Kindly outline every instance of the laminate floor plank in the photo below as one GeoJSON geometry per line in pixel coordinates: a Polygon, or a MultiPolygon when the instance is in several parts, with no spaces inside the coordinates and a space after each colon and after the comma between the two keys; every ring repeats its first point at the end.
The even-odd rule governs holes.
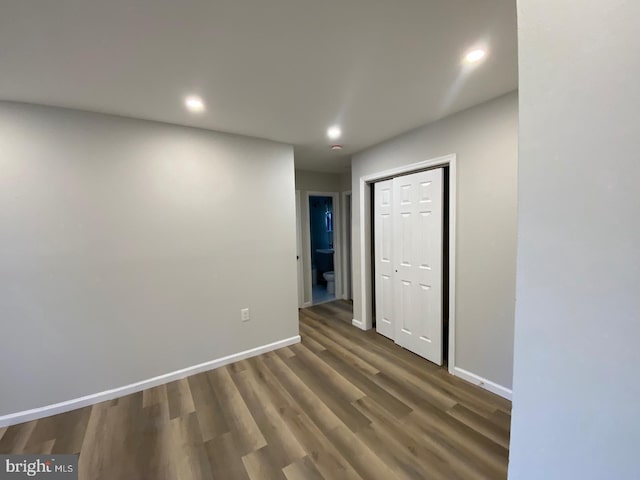
{"type": "Polygon", "coordinates": [[[64,421],[62,421],[63,417],[60,417],[60,422],[55,433],[55,442],[51,453],[56,454],[80,454],[85,434],[91,413],[93,407],[85,407],[64,414],[64,421]]]}
{"type": "Polygon", "coordinates": [[[242,456],[266,446],[267,442],[258,427],[245,402],[232,379],[228,369],[223,367],[209,372],[212,383],[224,414],[231,429],[242,446],[242,456]]]}
{"type": "Polygon", "coordinates": [[[280,415],[285,419],[296,417],[301,414],[303,410],[287,390],[282,387],[273,373],[268,367],[263,356],[259,356],[248,360],[250,367],[254,373],[255,380],[263,387],[263,390],[269,398],[271,402],[277,409],[280,415]]]}
{"type": "Polygon", "coordinates": [[[461,402],[469,401],[471,406],[479,405],[484,409],[492,411],[496,408],[511,412],[511,402],[495,395],[477,386],[467,382],[463,382],[449,374],[447,370],[429,362],[425,362],[422,358],[411,352],[398,346],[391,340],[371,330],[365,333],[364,337],[368,344],[384,350],[390,354],[398,362],[418,377],[438,387],[461,402]]]}
{"type": "Polygon", "coordinates": [[[0,454],[18,454],[22,452],[27,444],[31,435],[37,426],[37,422],[42,420],[35,420],[33,421],[27,422],[9,427],[3,436],[0,440],[0,454]]]}
{"type": "Polygon", "coordinates": [[[309,396],[305,389],[295,390],[295,382],[300,381],[291,371],[287,370],[282,357],[275,355],[265,361],[262,356],[250,360],[256,373],[256,378],[263,382],[264,386],[289,428],[305,451],[311,458],[317,468],[325,478],[335,480],[363,480],[337,450],[320,429],[319,424],[327,432],[340,423],[338,418],[322,403],[308,404],[309,396]],[[296,394],[295,398],[286,389],[293,388],[296,394]],[[316,417],[317,424],[308,416],[307,412],[316,417]],[[270,362],[273,372],[267,367],[270,362]],[[308,411],[304,406],[311,407],[308,411]]]}
{"type": "Polygon", "coordinates": [[[280,384],[291,396],[305,413],[310,416],[319,429],[326,433],[343,424],[337,413],[332,411],[287,365],[279,356],[272,353],[266,354],[266,363],[272,371],[280,384]]]}
{"type": "Polygon", "coordinates": [[[287,466],[283,471],[287,480],[326,480],[319,471],[310,457],[307,456],[287,466]]]}
{"type": "Polygon", "coordinates": [[[135,476],[140,466],[136,460],[136,456],[130,453],[138,450],[145,419],[142,404],[142,394],[139,393],[120,398],[117,403],[106,402],[97,405],[92,408],[79,458],[79,478],[92,478],[96,480],[107,480],[111,478],[121,478],[135,476]]]}
{"type": "Polygon", "coordinates": [[[375,451],[382,451],[381,455],[392,455],[402,465],[411,465],[414,470],[419,469],[430,478],[448,480],[465,480],[465,472],[459,472],[451,468],[446,459],[431,450],[426,446],[422,435],[416,435],[407,429],[382,406],[367,398],[355,401],[353,405],[372,420],[371,429],[375,435],[363,435],[368,445],[375,451]]]}
{"type": "Polygon", "coordinates": [[[128,440],[137,453],[135,463],[131,470],[138,473],[138,478],[145,478],[163,480],[170,480],[177,477],[176,471],[177,465],[173,457],[175,450],[172,428],[170,423],[168,403],[165,396],[164,404],[157,403],[143,408],[142,413],[143,419],[140,429],[135,438],[136,447],[133,446],[132,438],[128,440]]]}
{"type": "Polygon", "coordinates": [[[324,360],[331,365],[340,370],[341,374],[361,390],[365,393],[365,395],[384,407],[396,418],[402,418],[411,412],[412,408],[384,389],[379,386],[367,376],[362,374],[351,366],[343,362],[330,351],[324,351],[321,355],[324,360]]]}
{"type": "Polygon", "coordinates": [[[393,465],[388,464],[374,452],[353,432],[343,425],[333,430],[328,437],[345,458],[362,477],[367,480],[383,480],[405,478],[398,473],[393,471],[393,465]]]}
{"type": "Polygon", "coordinates": [[[340,367],[337,369],[324,361],[321,356],[307,348],[304,344],[298,344],[291,348],[296,354],[296,358],[310,370],[319,378],[323,379],[329,389],[343,398],[350,402],[363,397],[365,394],[356,386],[342,375],[340,367]]]}
{"type": "Polygon", "coordinates": [[[351,325],[352,304],[343,300],[299,311],[301,343],[139,392],[62,414],[0,428],[0,453],[80,453],[79,478],[98,480],[496,480],[506,479],[511,417],[511,402],[451,375],[445,370],[403,349],[374,331],[363,332],[351,325]]]}
{"type": "Polygon", "coordinates": [[[158,404],[164,404],[168,405],[167,390],[167,384],[163,384],[158,386],[147,389],[143,391],[143,408],[158,404]]]}
{"type": "Polygon", "coordinates": [[[511,422],[511,415],[501,410],[498,410],[490,416],[490,420],[502,428],[507,432],[510,432],[511,422]]]}
{"type": "Polygon", "coordinates": [[[509,449],[509,442],[510,438],[509,431],[499,426],[495,423],[484,417],[479,415],[462,405],[458,404],[448,411],[447,413],[474,430],[482,434],[483,436],[492,440],[506,449],[509,449]]]}
{"type": "Polygon", "coordinates": [[[268,444],[267,446],[248,454],[242,457],[243,462],[250,479],[253,480],[286,480],[284,473],[277,460],[276,461],[276,456],[268,444]]]}
{"type": "Polygon", "coordinates": [[[325,317],[317,314],[311,309],[302,310],[301,320],[308,320],[311,325],[322,330],[328,328],[332,331],[340,332],[340,337],[346,337],[358,344],[365,344],[376,351],[381,352],[385,351],[391,353],[396,363],[401,363],[406,368],[419,376],[436,382],[443,388],[448,385],[455,389],[470,391],[476,401],[483,400],[497,405],[510,411],[510,402],[494,395],[474,385],[465,382],[461,383],[454,377],[448,374],[447,370],[429,362],[425,362],[422,358],[398,346],[391,340],[377,333],[373,330],[364,332],[346,325],[341,322],[332,322],[325,317]]]}
{"type": "Polygon", "coordinates": [[[341,345],[325,335],[320,331],[315,329],[310,326],[303,323],[301,326],[301,332],[303,332],[304,337],[312,337],[314,338],[325,346],[327,350],[339,357],[343,362],[356,368],[364,373],[374,375],[380,371],[341,345]]]}
{"type": "Polygon", "coordinates": [[[404,480],[411,480],[424,477],[423,468],[406,452],[402,451],[397,445],[389,442],[387,432],[381,431],[377,429],[375,424],[371,424],[366,428],[362,429],[356,433],[357,437],[378,457],[392,470],[396,478],[404,480]]]}
{"type": "Polygon", "coordinates": [[[320,473],[328,480],[364,480],[353,468],[336,447],[309,417],[305,413],[288,420],[289,425],[294,434],[308,454],[313,460],[320,473]]]}
{"type": "Polygon", "coordinates": [[[34,444],[30,442],[23,448],[21,454],[48,454],[52,453],[53,448],[56,441],[57,440],[53,439],[38,444],[34,444]]]}
{"type": "MultiPolygon", "coordinates": [[[[448,395],[440,389],[420,378],[399,364],[397,360],[387,353],[377,349],[375,345],[369,344],[364,345],[358,342],[353,341],[341,334],[341,332],[333,331],[329,328],[324,328],[320,327],[325,334],[342,345],[356,355],[368,362],[380,371],[385,373],[421,391],[424,399],[445,409],[451,408],[457,403],[455,399],[448,395]]],[[[353,331],[348,334],[353,336],[353,331]]]]}
{"type": "Polygon", "coordinates": [[[286,357],[290,357],[295,355],[292,350],[288,347],[283,347],[285,348],[280,349],[286,357]]]}
{"type": "MultiPolygon", "coordinates": [[[[301,343],[311,350],[316,353],[322,352],[322,351],[326,350],[326,347],[320,343],[316,341],[313,337],[309,336],[305,336],[301,343]]],[[[286,347],[289,348],[289,352],[284,352],[290,357],[296,355],[295,348],[291,347],[292,348],[286,347]]]]}
{"type": "Polygon", "coordinates": [[[207,441],[228,432],[230,429],[222,412],[222,408],[206,373],[202,373],[188,378],[190,388],[203,441],[207,441]]]}
{"type": "Polygon", "coordinates": [[[218,480],[250,480],[242,459],[243,454],[240,442],[233,432],[228,432],[204,443],[209,460],[213,479],[218,480]]]}
{"type": "Polygon", "coordinates": [[[414,411],[402,421],[403,426],[416,434],[421,434],[425,440],[428,438],[438,444],[441,457],[445,455],[451,461],[458,460],[468,471],[468,477],[472,471],[477,473],[480,478],[506,478],[508,458],[504,451],[500,451],[501,447],[489,440],[483,441],[476,435],[474,431],[457,421],[447,422],[439,418],[438,411],[432,409],[429,413],[414,411]]]}
{"type": "Polygon", "coordinates": [[[318,376],[313,369],[309,368],[296,357],[290,359],[286,362],[289,367],[311,390],[316,397],[332,412],[340,419],[341,423],[345,425],[352,431],[356,431],[369,425],[369,420],[354,408],[351,404],[348,398],[341,396],[332,390],[329,383],[324,381],[325,377],[318,376]]]}
{"type": "Polygon", "coordinates": [[[172,442],[171,459],[176,472],[176,478],[194,480],[210,480],[212,477],[211,466],[209,461],[207,452],[204,446],[199,428],[198,421],[195,412],[186,414],[171,420],[170,425],[171,438],[172,442]]]}
{"type": "Polygon", "coordinates": [[[306,452],[289,429],[286,422],[278,412],[261,385],[256,381],[251,369],[247,369],[232,376],[235,382],[269,448],[269,453],[272,458],[270,464],[274,465],[280,469],[306,456],[306,452]]]}
{"type": "Polygon", "coordinates": [[[188,381],[186,378],[185,378],[167,384],[166,387],[169,406],[170,420],[196,411],[188,381]]]}

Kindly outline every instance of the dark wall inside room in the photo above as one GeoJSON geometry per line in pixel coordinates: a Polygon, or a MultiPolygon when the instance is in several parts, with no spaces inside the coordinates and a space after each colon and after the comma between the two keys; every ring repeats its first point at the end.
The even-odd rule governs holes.
{"type": "Polygon", "coordinates": [[[333,215],[332,197],[321,197],[311,196],[309,202],[311,241],[312,264],[316,266],[319,283],[325,283],[321,275],[325,272],[333,270],[333,255],[329,254],[318,253],[317,249],[329,249],[334,248],[333,239],[333,230],[327,222],[327,211],[333,215]]]}

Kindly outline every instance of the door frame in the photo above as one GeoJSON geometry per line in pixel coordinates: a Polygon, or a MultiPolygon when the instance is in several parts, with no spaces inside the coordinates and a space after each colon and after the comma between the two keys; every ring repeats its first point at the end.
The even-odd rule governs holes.
{"type": "Polygon", "coordinates": [[[334,255],[335,293],[335,299],[338,300],[342,291],[342,274],[341,237],[341,229],[340,192],[328,192],[306,191],[304,196],[305,200],[305,204],[303,208],[305,209],[307,222],[306,227],[305,256],[308,267],[307,275],[305,275],[305,286],[310,295],[309,301],[305,302],[305,306],[313,306],[312,283],[311,238],[309,199],[315,196],[332,197],[332,202],[333,224],[334,229],[333,233],[334,255]]]}
{"type": "Polygon", "coordinates": [[[304,304],[304,281],[303,283],[304,275],[303,263],[302,228],[301,194],[300,190],[295,190],[296,212],[296,239],[297,271],[298,304],[298,308],[303,308],[304,304]]]}
{"type": "Polygon", "coordinates": [[[344,249],[342,257],[343,259],[342,266],[343,278],[342,299],[347,300],[352,298],[352,292],[349,286],[353,281],[349,282],[348,275],[350,270],[352,270],[352,265],[348,265],[349,258],[352,253],[352,246],[348,242],[349,233],[347,229],[351,229],[351,225],[346,223],[348,219],[352,221],[352,211],[348,212],[348,207],[352,205],[352,191],[346,191],[342,193],[342,245],[344,249]],[[349,197],[350,201],[346,201],[349,197]]]}
{"type": "Polygon", "coordinates": [[[359,195],[358,202],[359,210],[360,252],[359,250],[362,307],[362,318],[358,320],[353,319],[352,324],[363,330],[370,330],[373,326],[373,320],[372,315],[375,298],[372,289],[372,237],[371,233],[372,217],[371,192],[373,183],[398,176],[438,167],[449,167],[449,285],[449,311],[448,371],[453,375],[455,366],[455,310],[456,234],[456,187],[457,183],[456,164],[456,154],[447,155],[362,176],[359,179],[359,195]]]}

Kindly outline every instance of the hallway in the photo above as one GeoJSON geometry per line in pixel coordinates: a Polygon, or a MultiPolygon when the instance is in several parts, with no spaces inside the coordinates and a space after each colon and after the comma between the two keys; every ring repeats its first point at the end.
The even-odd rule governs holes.
{"type": "Polygon", "coordinates": [[[511,403],[452,376],[444,370],[400,348],[374,331],[363,332],[351,326],[351,303],[339,301],[299,311],[302,343],[108,402],[0,430],[0,453],[80,453],[80,478],[96,480],[177,479],[269,480],[335,479],[506,479],[511,403]]]}

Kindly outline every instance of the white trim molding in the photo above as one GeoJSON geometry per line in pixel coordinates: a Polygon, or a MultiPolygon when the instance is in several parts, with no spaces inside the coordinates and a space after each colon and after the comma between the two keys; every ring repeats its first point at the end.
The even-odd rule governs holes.
{"type": "Polygon", "coordinates": [[[509,400],[512,400],[512,390],[473,373],[458,367],[454,367],[453,372],[454,375],[462,379],[509,400]]]}
{"type": "Polygon", "coordinates": [[[193,375],[218,368],[232,363],[295,344],[301,341],[300,335],[292,337],[230,355],[145,380],[131,384],[70,400],[46,406],[0,416],[0,428],[38,419],[66,412],[131,394],[193,375]]]}
{"type": "Polygon", "coordinates": [[[351,239],[351,228],[352,212],[348,210],[352,205],[352,192],[350,191],[343,192],[341,197],[342,205],[342,244],[343,248],[342,255],[342,287],[341,298],[347,300],[352,298],[351,285],[352,287],[352,280],[349,274],[351,270],[350,260],[352,252],[351,242],[348,241],[351,239]]]}
{"type": "Polygon", "coordinates": [[[298,299],[298,308],[303,308],[305,303],[304,294],[304,278],[303,257],[302,234],[302,226],[301,219],[302,215],[301,204],[301,194],[300,190],[295,190],[296,210],[296,249],[297,277],[298,299]]]}

